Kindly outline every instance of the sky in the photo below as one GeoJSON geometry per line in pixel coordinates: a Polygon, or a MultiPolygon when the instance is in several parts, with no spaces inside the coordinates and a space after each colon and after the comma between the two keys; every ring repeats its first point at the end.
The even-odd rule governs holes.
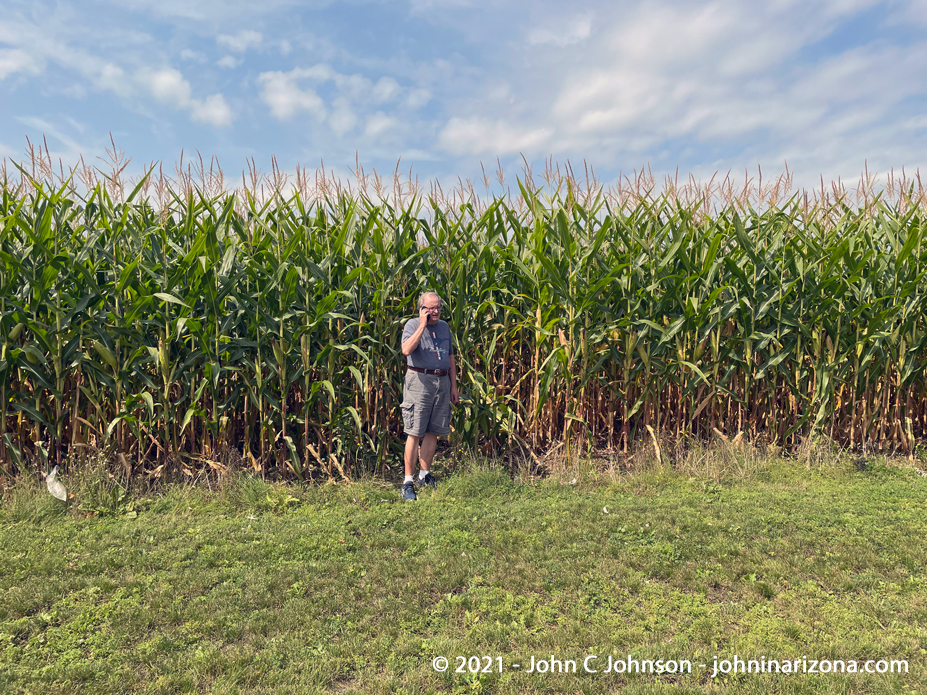
{"type": "Polygon", "coordinates": [[[708,177],[715,172],[757,170],[773,176],[788,165],[799,185],[858,177],[865,164],[872,171],[927,169],[927,12],[926,0],[768,0],[764,2],[664,0],[573,0],[302,0],[0,0],[0,156],[22,160],[27,140],[46,141],[53,157],[69,164],[102,156],[112,137],[137,166],[152,160],[174,166],[181,153],[216,157],[227,174],[241,171],[249,158],[267,170],[273,154],[283,170],[320,166],[347,173],[358,158],[366,169],[414,171],[421,179],[482,179],[481,168],[519,169],[523,159],[538,169],[547,158],[582,169],[584,161],[603,183],[640,168],[708,177]]]}

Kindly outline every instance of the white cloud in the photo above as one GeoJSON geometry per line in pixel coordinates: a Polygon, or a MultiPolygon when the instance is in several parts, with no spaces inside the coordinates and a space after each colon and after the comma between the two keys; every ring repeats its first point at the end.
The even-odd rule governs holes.
{"type": "Polygon", "coordinates": [[[73,99],[85,99],[88,93],[86,88],[82,84],[76,83],[66,87],[60,91],[60,95],[73,99]]]}
{"type": "Polygon", "coordinates": [[[394,127],[396,119],[379,111],[374,114],[366,113],[376,106],[397,101],[402,109],[417,108],[427,103],[431,92],[420,88],[412,89],[404,88],[393,77],[383,76],[375,83],[361,75],[340,73],[327,64],[318,64],[307,68],[295,68],[288,72],[264,72],[259,75],[258,82],[261,86],[261,99],[269,106],[274,117],[281,120],[291,120],[300,113],[307,112],[330,127],[335,136],[341,138],[352,132],[364,121],[364,133],[378,135],[394,127]],[[317,91],[325,82],[334,86],[335,94],[328,105],[317,91]]]}
{"type": "Polygon", "coordinates": [[[202,100],[193,97],[191,85],[177,69],[166,68],[155,71],[142,71],[136,77],[157,100],[190,112],[193,120],[219,127],[229,126],[232,121],[232,112],[221,94],[211,95],[202,100]]]}
{"type": "Polygon", "coordinates": [[[16,118],[17,121],[41,133],[51,139],[52,149],[50,153],[53,161],[57,161],[60,157],[65,162],[75,161],[83,153],[89,150],[83,143],[78,142],[48,120],[39,117],[27,116],[16,118]],[[64,149],[54,147],[56,142],[64,147],[64,149]]]}
{"type": "Polygon", "coordinates": [[[371,93],[372,98],[374,102],[379,103],[387,102],[396,98],[402,90],[397,81],[390,77],[383,77],[375,85],[371,93]]]}
{"type": "Polygon", "coordinates": [[[294,5],[305,5],[304,0],[264,0],[257,2],[250,0],[197,0],[193,3],[189,0],[110,0],[112,4],[117,5],[120,10],[126,10],[149,13],[158,17],[165,17],[187,25],[191,20],[212,25],[217,25],[224,22],[235,23],[239,25],[250,18],[264,16],[294,5]]]}
{"type": "Polygon", "coordinates": [[[141,76],[142,81],[146,83],[149,90],[157,99],[163,102],[172,102],[180,106],[186,106],[191,100],[192,89],[189,83],[178,70],[168,68],[145,74],[141,76]]]}
{"type": "Polygon", "coordinates": [[[233,120],[231,110],[224,98],[221,94],[214,94],[209,96],[201,102],[195,100],[191,102],[191,110],[193,119],[197,121],[216,126],[229,126],[233,120]]]}
{"type": "Polygon", "coordinates": [[[365,136],[372,138],[377,137],[393,129],[398,123],[397,119],[379,111],[367,118],[365,129],[365,136]]]}
{"type": "Polygon", "coordinates": [[[922,115],[916,117],[910,118],[903,121],[899,124],[899,127],[904,130],[915,131],[927,131],[927,115],[922,115]]]}
{"type": "MultiPolygon", "coordinates": [[[[194,120],[217,126],[228,126],[232,120],[231,110],[221,94],[203,95],[194,94],[190,84],[178,70],[172,68],[162,69],[151,67],[152,56],[167,52],[152,36],[137,30],[131,24],[101,27],[91,22],[64,3],[46,6],[39,0],[39,9],[44,11],[42,24],[31,22],[18,15],[0,23],[0,41],[14,44],[17,48],[9,55],[15,57],[19,65],[52,63],[69,77],[69,85],[59,88],[58,95],[76,98],[84,95],[88,87],[94,90],[111,92],[120,98],[128,109],[136,114],[146,113],[145,100],[150,97],[186,112],[194,120]]],[[[199,61],[206,57],[197,51],[186,49],[179,54],[185,60],[199,61]]]]}
{"type": "MultiPolygon", "coordinates": [[[[476,157],[524,153],[529,157],[587,158],[603,171],[642,164],[731,167],[781,161],[833,170],[866,158],[897,156],[905,163],[927,161],[927,134],[920,118],[927,95],[927,42],[912,30],[927,23],[926,3],[908,0],[770,0],[758,5],[735,0],[591,0],[570,4],[547,0],[413,0],[397,5],[394,19],[411,32],[437,26],[428,41],[393,46],[310,35],[312,8],[331,0],[270,0],[266,3],[236,0],[119,0],[123,10],[100,20],[54,0],[8,0],[24,10],[5,13],[0,25],[0,76],[9,92],[33,88],[58,99],[103,91],[118,96],[129,118],[177,109],[172,118],[151,118],[162,142],[190,140],[173,119],[228,126],[239,101],[252,109],[254,141],[218,144],[236,156],[300,138],[305,150],[339,162],[356,150],[387,159],[408,151],[442,157],[446,169],[470,167],[476,157]],[[221,73],[225,96],[209,85],[219,68],[241,68],[243,59],[257,51],[281,72],[263,72],[256,81],[221,73]],[[35,86],[20,79],[32,69],[49,71],[49,79],[35,86]],[[860,11],[877,6],[876,21],[860,29],[860,11]],[[246,100],[260,98],[257,114],[246,100]]],[[[395,34],[397,28],[379,15],[354,14],[355,38],[374,28],[395,34]]],[[[22,107],[5,92],[0,95],[14,110],[22,107]]]]}
{"type": "Polygon", "coordinates": [[[413,14],[424,13],[436,10],[439,12],[443,12],[449,9],[460,8],[466,8],[474,6],[473,0],[409,0],[410,7],[413,14]]]}
{"type": "Polygon", "coordinates": [[[132,90],[132,86],[124,72],[120,67],[110,63],[107,63],[99,67],[98,71],[91,78],[94,84],[97,89],[111,91],[120,96],[125,97],[129,96],[132,90]]]}
{"type": "Polygon", "coordinates": [[[189,49],[182,49],[179,55],[181,59],[187,61],[193,61],[203,63],[208,61],[208,57],[201,52],[189,49]]]}
{"type": "Polygon", "coordinates": [[[340,97],[335,99],[332,105],[332,110],[329,119],[329,123],[332,129],[337,136],[341,136],[354,129],[358,121],[357,116],[349,101],[343,97],[340,97]]]}
{"type": "Polygon", "coordinates": [[[242,61],[233,57],[234,56],[226,55],[222,59],[218,60],[216,64],[220,67],[228,69],[232,69],[240,65],[242,61]]]}
{"type": "MultiPolygon", "coordinates": [[[[69,72],[73,82],[64,90],[70,95],[77,95],[86,83],[98,90],[111,91],[123,99],[132,93],[131,81],[127,79],[121,68],[95,54],[73,46],[70,41],[73,34],[78,33],[84,38],[83,28],[76,24],[62,25],[62,20],[50,11],[42,25],[5,18],[0,24],[0,40],[19,47],[12,52],[15,57],[24,52],[32,65],[44,67],[46,63],[55,65],[69,72]],[[84,84],[73,81],[75,75],[84,80],[84,84]]],[[[142,41],[135,32],[128,31],[134,41],[142,41]]],[[[21,63],[21,56],[14,59],[15,64],[21,63]]],[[[94,35],[94,40],[101,40],[99,36],[94,35]]]]}
{"type": "Polygon", "coordinates": [[[912,99],[927,99],[927,74],[919,67],[927,63],[927,41],[902,48],[887,41],[862,45],[822,59],[817,45],[857,12],[875,5],[877,0],[858,0],[849,8],[836,0],[805,4],[794,0],[775,0],[760,6],[728,0],[701,3],[673,0],[613,4],[589,3],[582,6],[589,14],[554,22],[551,18],[562,12],[560,5],[539,0],[521,53],[501,50],[485,58],[493,64],[484,75],[443,104],[453,116],[439,131],[438,144],[450,154],[468,158],[517,152],[538,158],[550,155],[591,160],[600,168],[618,167],[630,157],[638,163],[684,157],[700,158],[707,152],[726,152],[713,163],[737,167],[740,159],[782,162],[783,145],[814,140],[836,144],[813,148],[820,156],[843,160],[840,143],[863,158],[872,154],[859,148],[875,145],[858,137],[891,121],[892,110],[901,107],[910,115],[912,99]],[[581,41],[580,51],[551,51],[581,41]]]}
{"type": "Polygon", "coordinates": [[[533,151],[549,142],[554,132],[551,128],[541,128],[525,129],[501,120],[491,121],[480,118],[455,118],[450,120],[440,133],[439,140],[441,147],[448,152],[459,155],[470,154],[480,154],[501,155],[517,153],[524,151],[533,151]]]}
{"type": "Polygon", "coordinates": [[[39,73],[43,70],[38,60],[24,51],[19,49],[0,49],[0,81],[15,73],[23,71],[35,74],[39,73]]]}
{"type": "Polygon", "coordinates": [[[563,86],[552,106],[553,113],[565,122],[572,122],[577,131],[594,131],[617,128],[631,124],[665,102],[666,79],[658,75],[650,75],[638,70],[615,67],[598,69],[588,72],[583,80],[572,80],[563,86]]]}
{"type": "Polygon", "coordinates": [[[234,35],[219,35],[216,40],[218,45],[226,48],[231,51],[241,53],[246,51],[251,48],[259,48],[263,39],[263,35],[259,32],[248,30],[244,30],[234,35]]]}
{"type": "Polygon", "coordinates": [[[427,162],[441,161],[442,158],[427,150],[415,149],[414,148],[403,151],[401,155],[401,160],[406,163],[427,162]]]}
{"type": "Polygon", "coordinates": [[[927,6],[922,2],[911,2],[908,6],[905,15],[905,19],[909,22],[919,26],[927,26],[927,6]]]}
{"type": "Polygon", "coordinates": [[[592,17],[587,15],[575,18],[567,22],[548,27],[535,27],[528,32],[527,41],[530,45],[536,45],[551,44],[558,47],[564,47],[582,42],[590,36],[592,27],[592,17]]]}
{"type": "Polygon", "coordinates": [[[427,89],[421,88],[416,88],[410,90],[403,103],[404,103],[405,107],[411,110],[416,110],[423,107],[431,100],[432,96],[431,92],[427,89]]]}
{"type": "Polygon", "coordinates": [[[306,111],[321,120],[327,115],[324,103],[313,89],[301,89],[298,84],[300,79],[316,78],[317,70],[313,68],[305,69],[297,68],[287,73],[281,72],[264,72],[259,75],[258,81],[262,86],[261,98],[271,109],[272,115],[281,120],[289,120],[302,111],[306,111]]]}
{"type": "MultiPolygon", "coordinates": [[[[725,45],[740,44],[744,41],[731,30],[736,26],[743,23],[743,11],[730,3],[713,2],[705,6],[701,6],[688,10],[669,3],[660,4],[656,3],[641,5],[632,21],[618,23],[610,33],[609,50],[617,56],[640,65],[658,66],[683,62],[687,63],[700,62],[708,55],[723,50],[725,45]]],[[[747,25],[754,23],[748,20],[747,25]]]]}
{"type": "Polygon", "coordinates": [[[334,83],[340,94],[356,101],[366,101],[372,99],[378,99],[373,90],[371,81],[357,74],[348,75],[332,71],[331,79],[334,83]]]}

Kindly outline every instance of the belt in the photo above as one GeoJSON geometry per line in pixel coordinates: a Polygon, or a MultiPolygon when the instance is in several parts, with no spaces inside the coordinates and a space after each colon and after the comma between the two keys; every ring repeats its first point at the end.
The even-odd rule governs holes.
{"type": "Polygon", "coordinates": [[[424,369],[411,366],[407,366],[407,369],[413,371],[425,374],[435,375],[440,376],[445,376],[449,374],[448,370],[438,369],[424,369]]]}

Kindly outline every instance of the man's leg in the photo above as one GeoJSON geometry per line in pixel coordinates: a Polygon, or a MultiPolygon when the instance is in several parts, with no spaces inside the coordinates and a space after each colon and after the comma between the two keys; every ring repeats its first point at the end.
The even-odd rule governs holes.
{"type": "Polygon", "coordinates": [[[430,472],[435,455],[438,436],[446,436],[449,432],[450,409],[449,382],[447,378],[436,378],[435,389],[431,394],[433,399],[427,427],[421,443],[420,460],[419,485],[435,487],[438,481],[430,472]]]}
{"type": "Polygon", "coordinates": [[[417,499],[414,487],[414,475],[415,467],[418,457],[419,440],[422,438],[409,434],[405,445],[404,460],[405,478],[401,488],[403,499],[413,501],[417,499]]]}
{"type": "MultiPolygon", "coordinates": [[[[404,466],[405,476],[414,476],[416,466],[419,456],[419,441],[421,438],[409,434],[405,445],[404,458],[404,466]]],[[[435,448],[433,444],[432,449],[432,457],[429,461],[428,465],[430,468],[430,462],[433,458],[435,448]]],[[[425,435],[426,442],[430,435],[425,435]]],[[[423,454],[425,447],[423,446],[423,454]]]]}
{"type": "MultiPolygon", "coordinates": [[[[438,435],[433,433],[426,433],[423,438],[421,446],[420,459],[421,471],[429,471],[433,462],[436,450],[437,439],[438,435]]],[[[409,470],[408,465],[406,470],[409,470]]]]}

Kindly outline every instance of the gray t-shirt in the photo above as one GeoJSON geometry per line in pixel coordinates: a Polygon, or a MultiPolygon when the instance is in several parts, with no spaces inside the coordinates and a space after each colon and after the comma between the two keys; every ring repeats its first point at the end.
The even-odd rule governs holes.
{"type": "MultiPolygon", "coordinates": [[[[450,369],[450,355],[454,354],[450,330],[448,324],[444,321],[439,319],[436,324],[426,327],[419,342],[418,346],[407,358],[407,365],[422,369],[450,369]]],[[[402,342],[404,342],[414,334],[419,326],[419,317],[408,320],[403,329],[402,342]]]]}

